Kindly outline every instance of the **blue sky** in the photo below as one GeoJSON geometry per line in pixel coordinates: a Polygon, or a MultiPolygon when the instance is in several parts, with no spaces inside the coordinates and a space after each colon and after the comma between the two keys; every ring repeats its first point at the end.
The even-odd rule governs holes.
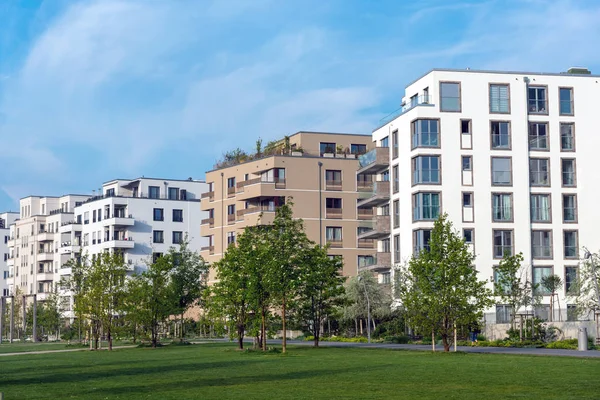
{"type": "Polygon", "coordinates": [[[405,84],[434,67],[560,72],[573,65],[583,65],[600,74],[600,2],[593,0],[556,1],[534,0],[452,2],[443,0],[399,1],[317,0],[287,1],[267,0],[112,0],[90,1],[58,0],[0,0],[0,211],[17,208],[19,198],[32,194],[90,193],[108,179],[147,176],[202,179],[222,152],[237,147],[252,149],[257,136],[266,141],[301,130],[369,133],[379,119],[399,106],[405,84]]]}

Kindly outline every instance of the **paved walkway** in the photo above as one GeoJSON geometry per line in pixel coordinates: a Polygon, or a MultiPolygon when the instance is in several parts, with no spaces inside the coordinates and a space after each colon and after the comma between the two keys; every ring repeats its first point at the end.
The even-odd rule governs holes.
{"type": "MultiPolygon", "coordinates": [[[[0,357],[11,356],[27,355],[36,354],[61,353],[71,352],[86,351],[90,351],[88,347],[84,348],[68,349],[52,350],[32,351],[28,351],[9,353],[0,353],[0,357]]],[[[113,350],[120,349],[138,347],[135,345],[130,345],[126,346],[113,346],[113,350]]],[[[108,348],[103,348],[99,351],[106,350],[108,348]]]]}

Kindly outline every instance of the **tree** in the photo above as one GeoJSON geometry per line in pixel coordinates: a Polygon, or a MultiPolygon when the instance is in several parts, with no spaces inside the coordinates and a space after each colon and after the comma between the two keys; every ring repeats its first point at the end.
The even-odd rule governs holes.
{"type": "Polygon", "coordinates": [[[186,236],[177,249],[173,247],[169,250],[167,261],[171,263],[170,289],[173,303],[173,313],[177,314],[181,316],[181,339],[183,339],[183,317],[185,312],[192,306],[198,303],[206,286],[202,278],[208,273],[208,266],[202,257],[196,252],[189,250],[189,241],[186,234],[186,236]]]}
{"type": "MultiPolygon", "coordinates": [[[[572,283],[567,295],[576,306],[576,313],[580,316],[589,315],[590,312],[595,312],[600,311],[600,253],[592,253],[586,249],[585,256],[585,261],[580,266],[578,272],[578,276],[571,276],[572,283]]],[[[597,318],[596,337],[600,337],[600,320],[597,318]]]]}
{"type": "Polygon", "coordinates": [[[327,248],[323,248],[317,245],[313,246],[303,250],[300,266],[298,295],[299,301],[299,311],[301,318],[309,323],[314,339],[314,346],[318,347],[321,334],[321,327],[325,317],[334,312],[335,307],[340,305],[343,301],[344,289],[344,279],[341,275],[343,264],[342,259],[335,257],[330,259],[327,254],[327,248]]]}
{"type": "Polygon", "coordinates": [[[558,304],[559,316],[559,320],[561,319],[560,306],[560,302],[558,297],[557,292],[562,287],[563,283],[561,278],[556,275],[551,275],[542,277],[541,285],[550,295],[550,321],[555,321],[554,310],[554,301],[556,300],[558,304]]]}
{"type": "Polygon", "coordinates": [[[411,319],[411,323],[418,328],[440,334],[446,353],[450,348],[450,338],[456,325],[473,323],[482,317],[483,309],[492,304],[491,298],[492,292],[486,286],[486,281],[478,281],[477,272],[473,267],[474,257],[465,241],[453,228],[445,213],[439,217],[435,222],[428,248],[423,249],[418,255],[410,260],[406,269],[399,274],[403,277],[403,287],[399,289],[400,299],[411,319]]]}
{"type": "Polygon", "coordinates": [[[391,313],[391,297],[377,281],[373,275],[367,272],[361,272],[358,277],[353,277],[348,280],[346,284],[346,305],[344,308],[344,318],[351,320],[361,319],[368,317],[366,295],[367,293],[369,298],[370,313],[373,318],[368,323],[372,324],[372,331],[376,330],[375,318],[383,318],[391,313]]]}
{"type": "Polygon", "coordinates": [[[503,304],[509,305],[511,309],[511,328],[515,330],[515,322],[516,314],[522,307],[535,306],[539,301],[539,297],[535,293],[537,286],[528,280],[526,274],[526,269],[523,265],[523,256],[521,252],[515,255],[510,255],[506,254],[495,269],[495,273],[496,277],[495,282],[494,295],[500,298],[503,304]]]}

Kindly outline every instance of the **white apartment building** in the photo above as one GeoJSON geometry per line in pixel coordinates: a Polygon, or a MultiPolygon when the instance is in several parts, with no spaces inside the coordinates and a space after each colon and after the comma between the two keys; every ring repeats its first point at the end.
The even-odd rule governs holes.
{"type": "Polygon", "coordinates": [[[18,217],[18,213],[14,212],[5,212],[0,214],[0,296],[8,296],[9,292],[7,282],[8,277],[9,279],[10,273],[9,264],[12,264],[12,258],[9,250],[8,243],[10,236],[10,226],[18,217]]]}
{"type": "MultiPolygon", "coordinates": [[[[104,183],[98,195],[89,196],[69,195],[56,198],[31,196],[21,200],[21,217],[12,226],[13,235],[8,243],[14,256],[14,265],[7,283],[12,294],[17,286],[23,294],[36,294],[38,300],[46,300],[49,293],[56,289],[61,279],[70,277],[72,271],[65,264],[67,260],[85,255],[91,256],[109,251],[121,253],[131,272],[139,272],[155,257],[168,251],[170,247],[178,245],[187,234],[191,249],[199,252],[206,240],[199,235],[200,223],[206,213],[201,211],[200,204],[201,194],[207,191],[207,186],[203,181],[145,178],[135,179],[117,179],[104,183]]],[[[72,317],[72,299],[69,293],[61,292],[64,317],[72,317]]]]}
{"type": "MultiPolygon", "coordinates": [[[[493,289],[494,271],[504,253],[523,253],[527,270],[527,278],[538,284],[544,276],[554,274],[563,278],[564,286],[559,295],[562,321],[575,319],[566,294],[576,277],[584,246],[595,252],[600,248],[600,214],[596,208],[599,195],[595,149],[600,148],[598,100],[600,96],[600,76],[591,75],[586,69],[572,69],[567,73],[539,73],[435,69],[407,85],[401,109],[385,118],[372,134],[377,147],[373,154],[364,156],[360,164],[380,181],[390,180],[390,200],[379,206],[378,214],[389,214],[391,230],[380,238],[379,248],[390,248],[394,265],[403,264],[427,244],[434,220],[445,211],[457,230],[461,231],[476,255],[476,268],[493,289]]],[[[509,317],[509,309],[500,303],[486,313],[486,322],[505,323],[509,317]]],[[[534,311],[539,317],[548,318],[550,296],[544,295],[543,306],[534,311]]]]}

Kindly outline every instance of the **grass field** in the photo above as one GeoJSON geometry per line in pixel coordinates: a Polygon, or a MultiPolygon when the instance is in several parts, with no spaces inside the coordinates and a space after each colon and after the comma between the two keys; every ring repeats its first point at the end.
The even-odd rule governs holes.
{"type": "MultiPolygon", "coordinates": [[[[77,344],[69,345],[64,342],[49,342],[33,343],[29,342],[25,343],[18,342],[10,344],[6,342],[0,345],[0,354],[5,353],[29,352],[36,351],[58,350],[73,349],[83,347],[88,347],[77,344]]],[[[112,346],[130,345],[132,342],[121,342],[115,341],[112,346]]],[[[104,348],[108,347],[108,343],[103,340],[102,347],[104,348]]]]}
{"type": "Polygon", "coordinates": [[[84,352],[0,357],[0,392],[4,392],[5,399],[219,399],[291,399],[342,398],[349,399],[436,398],[478,399],[531,398],[558,399],[597,399],[600,395],[600,359],[493,355],[487,354],[433,354],[428,352],[349,348],[325,348],[291,347],[287,355],[276,353],[238,352],[232,344],[215,343],[184,346],[168,346],[157,349],[142,348],[117,350],[113,352],[84,352]]]}

